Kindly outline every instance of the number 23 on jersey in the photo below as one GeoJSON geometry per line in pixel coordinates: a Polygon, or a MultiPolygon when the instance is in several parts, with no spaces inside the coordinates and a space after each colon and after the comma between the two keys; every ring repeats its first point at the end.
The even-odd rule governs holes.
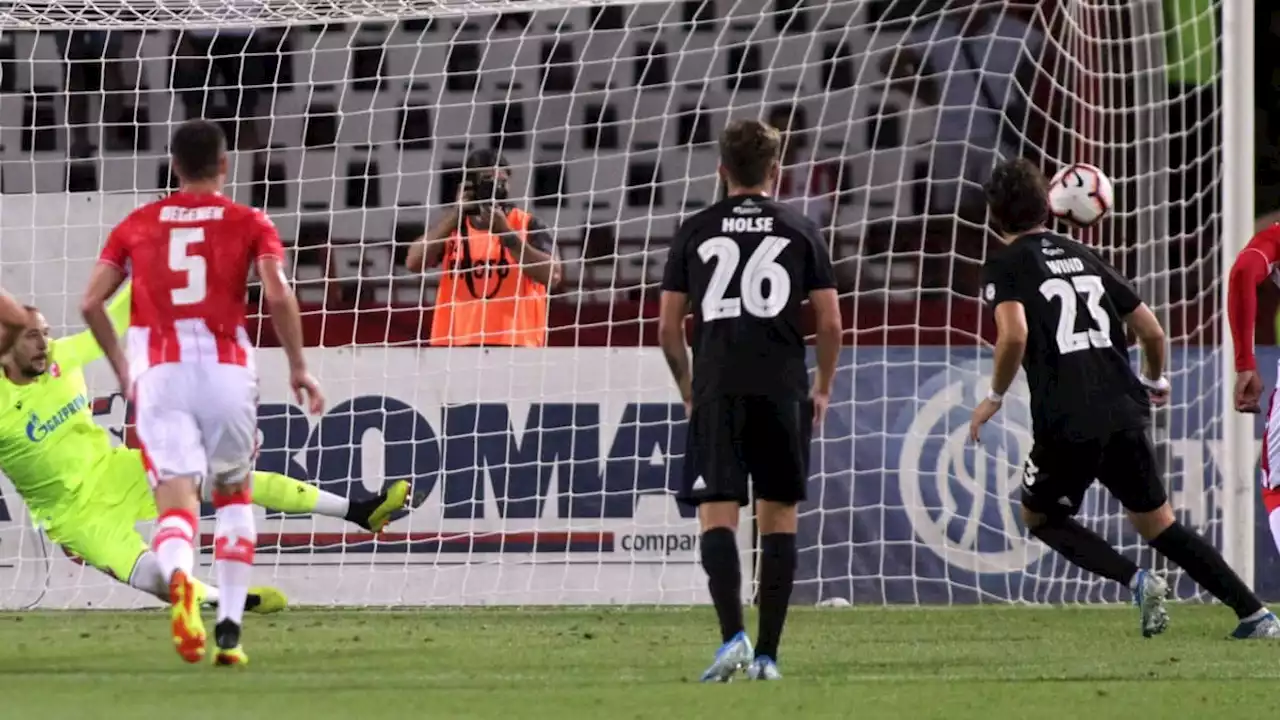
{"type": "Polygon", "coordinates": [[[1041,295],[1048,301],[1057,301],[1060,309],[1057,325],[1056,338],[1060,355],[1095,348],[1107,348],[1112,346],[1110,317],[1101,303],[1106,293],[1101,277],[1095,275],[1079,275],[1068,278],[1051,278],[1043,282],[1039,288],[1041,295]],[[1082,331],[1075,331],[1077,317],[1081,297],[1095,327],[1082,331]]]}

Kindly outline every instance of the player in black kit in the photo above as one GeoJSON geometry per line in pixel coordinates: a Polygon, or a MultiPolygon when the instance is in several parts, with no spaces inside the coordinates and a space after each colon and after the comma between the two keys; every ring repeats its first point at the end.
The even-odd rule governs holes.
{"type": "Polygon", "coordinates": [[[1240,621],[1233,638],[1280,638],[1280,624],[1208,541],[1175,520],[1146,430],[1151,404],[1168,402],[1169,383],[1164,377],[1164,333],[1157,319],[1123,276],[1086,246],[1045,229],[1048,212],[1046,179],[1036,166],[1022,158],[997,165],[985,189],[992,220],[1007,247],[988,260],[983,270],[983,298],[994,310],[998,334],[990,395],[974,410],[969,435],[977,442],[981,426],[997,413],[1021,363],[1025,369],[1031,394],[1034,444],[1024,470],[1022,505],[1024,522],[1032,534],[1079,567],[1128,586],[1142,612],[1142,633],[1148,637],[1164,630],[1168,623],[1164,602],[1169,591],[1165,581],[1119,553],[1109,543],[1074,519],[1088,487],[1097,479],[1123,504],[1134,526],[1153,548],[1181,567],[1196,582],[1236,612],[1240,621]],[[1144,351],[1145,367],[1139,376],[1130,367],[1124,326],[1134,330],[1144,351]]]}
{"type": "Polygon", "coordinates": [[[664,274],[659,329],[661,345],[690,417],[680,499],[699,506],[701,559],[720,624],[722,645],[701,680],[723,683],[744,667],[751,679],[778,680],[777,653],[792,589],[796,560],[797,504],[805,498],[811,433],[822,421],[829,401],[842,329],[831,261],[816,223],[769,197],[779,172],[780,137],[778,131],[756,120],[729,123],[720,138],[720,175],[727,187],[727,198],[685,220],[673,242],[664,274]],[[744,629],[741,593],[741,571],[736,536],[740,507],[750,503],[749,477],[754,489],[760,538],[760,611],[758,644],[754,652],[744,629]],[[816,322],[817,374],[810,394],[801,306],[808,297],[816,322]],[[692,372],[684,341],[684,317],[692,305],[692,372]]]}

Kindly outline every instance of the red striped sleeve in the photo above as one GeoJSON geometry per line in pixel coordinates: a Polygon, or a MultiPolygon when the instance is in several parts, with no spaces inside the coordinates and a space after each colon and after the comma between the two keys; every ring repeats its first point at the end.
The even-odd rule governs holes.
{"type": "Polygon", "coordinates": [[[1280,226],[1272,226],[1255,235],[1237,257],[1229,274],[1228,304],[1227,308],[1229,325],[1233,340],[1235,368],[1239,372],[1256,369],[1254,342],[1257,319],[1257,301],[1258,287],[1271,273],[1273,264],[1280,258],[1280,226]]]}

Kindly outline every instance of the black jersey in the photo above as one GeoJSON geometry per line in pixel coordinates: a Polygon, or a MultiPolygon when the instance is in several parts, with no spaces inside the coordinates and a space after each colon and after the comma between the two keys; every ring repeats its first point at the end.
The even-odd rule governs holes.
{"type": "Polygon", "coordinates": [[[1128,281],[1092,250],[1071,239],[1049,232],[1023,235],[987,261],[983,269],[983,297],[992,308],[1008,300],[1023,304],[1029,332],[1023,363],[1030,389],[1034,432],[1037,438],[1056,436],[1079,439],[1103,437],[1117,431],[1142,427],[1147,421],[1150,404],[1148,394],[1130,365],[1124,321],[1142,302],[1128,281]]]}
{"type": "Polygon", "coordinates": [[[695,401],[725,395],[802,398],[809,393],[801,305],[811,290],[835,287],[832,264],[817,224],[792,208],[764,196],[732,196],[705,209],[683,223],[671,247],[663,279],[663,289],[688,294],[694,314],[692,383],[695,401]]]}

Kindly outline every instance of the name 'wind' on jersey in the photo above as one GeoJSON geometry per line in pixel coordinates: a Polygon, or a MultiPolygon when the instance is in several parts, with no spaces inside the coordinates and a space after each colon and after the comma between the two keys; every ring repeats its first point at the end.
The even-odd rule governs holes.
{"type": "Polygon", "coordinates": [[[167,363],[218,363],[253,367],[253,348],[245,328],[247,280],[254,261],[265,256],[283,260],[283,249],[275,227],[262,211],[236,203],[220,194],[179,192],[135,210],[111,232],[99,260],[133,276],[132,324],[126,336],[126,352],[132,375],[137,377],[150,366],[167,363]]]}
{"type": "Polygon", "coordinates": [[[810,291],[835,287],[834,270],[817,224],[797,211],[762,195],[729,197],[685,220],[673,241],[664,274],[662,289],[689,295],[694,319],[691,341],[693,355],[692,382],[695,401],[714,395],[764,395],[802,398],[809,394],[802,306],[810,291]]]}
{"type": "Polygon", "coordinates": [[[1034,432],[1038,438],[1055,432],[1071,439],[1094,439],[1118,430],[1142,427],[1147,422],[1150,398],[1130,365],[1124,320],[1143,303],[1129,282],[1108,263],[1079,242],[1050,232],[1024,234],[990,258],[983,267],[983,299],[993,308],[1008,300],[1023,304],[1029,329],[1023,363],[1030,389],[1034,432]]]}

